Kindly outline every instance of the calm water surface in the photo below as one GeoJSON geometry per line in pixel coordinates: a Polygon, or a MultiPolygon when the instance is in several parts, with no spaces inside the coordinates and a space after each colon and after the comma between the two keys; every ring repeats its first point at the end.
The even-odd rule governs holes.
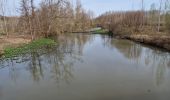
{"type": "Polygon", "coordinates": [[[17,57],[12,59],[4,60],[2,59],[0,62],[0,100],[170,100],[170,53],[165,52],[152,48],[131,42],[127,40],[118,40],[107,36],[95,35],[83,35],[73,34],[59,37],[58,41],[60,42],[56,47],[52,48],[47,47],[41,50],[36,50],[31,53],[17,57]]]}

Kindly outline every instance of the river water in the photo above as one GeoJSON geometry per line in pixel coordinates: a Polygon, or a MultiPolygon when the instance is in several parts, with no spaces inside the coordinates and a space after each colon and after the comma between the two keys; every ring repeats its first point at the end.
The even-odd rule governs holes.
{"type": "Polygon", "coordinates": [[[94,35],[72,34],[59,36],[57,40],[59,44],[52,48],[47,47],[40,50],[37,50],[27,54],[7,60],[3,59],[0,62],[0,100],[170,100],[170,53],[160,50],[156,48],[150,47],[132,42],[127,40],[120,40],[112,38],[102,35],[94,35]]]}

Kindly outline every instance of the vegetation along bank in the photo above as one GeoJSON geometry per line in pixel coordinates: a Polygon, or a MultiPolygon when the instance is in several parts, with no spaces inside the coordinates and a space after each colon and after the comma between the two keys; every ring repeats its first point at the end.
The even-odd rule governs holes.
{"type": "Polygon", "coordinates": [[[105,29],[112,33],[112,36],[119,38],[128,39],[139,42],[143,43],[160,47],[166,49],[170,51],[170,2],[167,0],[159,0],[161,1],[158,7],[154,2],[150,7],[150,10],[145,11],[143,8],[141,10],[131,11],[110,11],[103,14],[99,16],[95,19],[96,24],[103,29],[105,29]]]}

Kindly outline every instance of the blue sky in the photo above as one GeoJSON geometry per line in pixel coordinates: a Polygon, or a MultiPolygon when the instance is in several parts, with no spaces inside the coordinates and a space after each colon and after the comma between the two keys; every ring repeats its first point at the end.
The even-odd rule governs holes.
{"type": "MultiPolygon", "coordinates": [[[[124,11],[128,10],[132,10],[132,9],[134,10],[141,9],[141,0],[81,0],[83,7],[84,8],[87,10],[90,10],[94,12],[95,16],[99,15],[107,11],[120,11],[124,10],[124,11]]],[[[7,7],[9,8],[7,12],[9,12],[11,13],[7,15],[12,15],[16,14],[17,11],[16,10],[14,7],[15,6],[17,6],[20,0],[9,0],[9,3],[7,7]]],[[[145,9],[149,9],[151,4],[154,3],[156,3],[157,8],[159,6],[158,4],[159,0],[144,0],[145,8],[145,9]]],[[[38,6],[38,3],[42,0],[35,0],[35,2],[38,6]]],[[[74,2],[77,0],[72,0],[72,2],[74,2]]]]}
{"type": "MultiPolygon", "coordinates": [[[[141,9],[141,0],[81,0],[82,2],[83,7],[90,10],[95,11],[93,12],[97,15],[99,15],[107,11],[120,11],[124,10],[123,11],[135,9],[136,10],[141,9]]],[[[155,3],[158,8],[159,5],[158,4],[159,0],[144,0],[145,8],[146,9],[150,9],[150,5],[153,3],[155,3]]]]}

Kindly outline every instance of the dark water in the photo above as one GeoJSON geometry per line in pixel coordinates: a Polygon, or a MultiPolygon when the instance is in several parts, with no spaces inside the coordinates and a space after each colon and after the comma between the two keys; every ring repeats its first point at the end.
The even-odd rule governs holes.
{"type": "Polygon", "coordinates": [[[17,57],[13,59],[5,60],[0,61],[0,100],[170,100],[170,53],[165,52],[158,50],[154,48],[151,48],[125,40],[119,40],[99,35],[81,35],[68,35],[59,37],[59,43],[57,47],[51,48],[46,48],[42,50],[38,50],[28,54],[17,57]]]}

